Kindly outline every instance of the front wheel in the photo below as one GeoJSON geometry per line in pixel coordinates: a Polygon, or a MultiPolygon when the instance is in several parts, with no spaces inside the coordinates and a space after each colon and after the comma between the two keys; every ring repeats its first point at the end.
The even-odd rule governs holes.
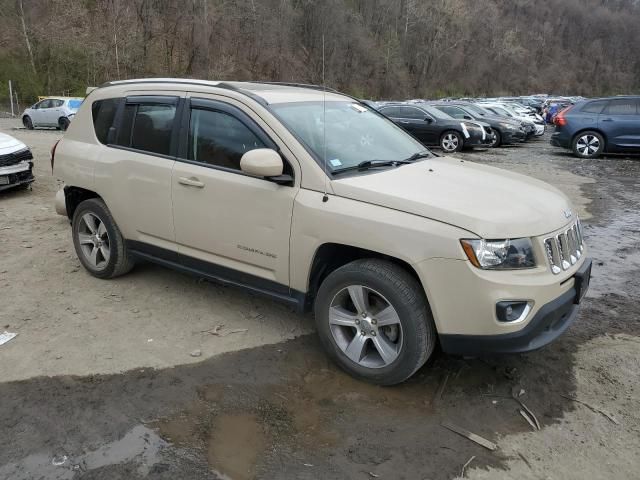
{"type": "Polygon", "coordinates": [[[572,148],[575,155],[582,158],[596,158],[601,154],[604,148],[604,138],[598,132],[592,131],[585,131],[577,135],[574,139],[572,148]]]}
{"type": "Polygon", "coordinates": [[[29,130],[33,130],[34,128],[31,118],[28,116],[24,116],[22,120],[23,124],[23,126],[29,130]]]}
{"type": "Polygon", "coordinates": [[[441,137],[440,142],[440,146],[444,152],[448,153],[452,153],[460,151],[463,149],[464,143],[462,136],[458,132],[454,131],[449,131],[444,133],[441,137]]]}
{"type": "Polygon", "coordinates": [[[355,377],[380,385],[392,385],[404,381],[423,365],[433,352],[436,342],[436,332],[430,310],[421,285],[409,272],[392,262],[374,259],[364,259],[352,262],[332,272],[323,282],[319,289],[315,303],[315,316],[318,333],[325,349],[331,358],[342,368],[355,377]]]}
{"type": "Polygon", "coordinates": [[[494,129],[493,131],[494,135],[491,145],[492,148],[496,148],[500,146],[502,144],[502,140],[501,135],[499,131],[494,129]]]}

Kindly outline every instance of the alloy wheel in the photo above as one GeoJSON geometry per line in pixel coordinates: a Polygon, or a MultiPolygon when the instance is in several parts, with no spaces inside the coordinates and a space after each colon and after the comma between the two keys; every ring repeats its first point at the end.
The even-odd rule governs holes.
{"type": "Polygon", "coordinates": [[[104,223],[98,216],[93,213],[86,213],[81,217],[78,229],[78,239],[81,251],[88,262],[97,269],[103,268],[108,264],[110,257],[110,248],[111,246],[109,236],[104,223]]]}
{"type": "Polygon", "coordinates": [[[398,357],[402,349],[403,337],[402,325],[398,313],[388,300],[380,293],[370,288],[360,285],[351,285],[339,291],[334,297],[330,306],[328,319],[331,332],[335,343],[350,360],[359,365],[368,368],[381,368],[392,364],[398,357]]]}
{"type": "Polygon", "coordinates": [[[459,139],[456,135],[452,133],[448,133],[443,137],[442,142],[442,147],[445,151],[450,152],[455,151],[458,147],[459,143],[459,139]]]}
{"type": "Polygon", "coordinates": [[[582,136],[577,140],[576,145],[576,149],[580,155],[587,157],[592,156],[599,151],[600,147],[600,140],[595,135],[587,134],[582,136]]]}

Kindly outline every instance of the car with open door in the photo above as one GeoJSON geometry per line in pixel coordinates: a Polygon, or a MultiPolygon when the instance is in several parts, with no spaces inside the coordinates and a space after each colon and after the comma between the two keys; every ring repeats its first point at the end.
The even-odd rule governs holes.
{"type": "Polygon", "coordinates": [[[413,103],[409,104],[398,103],[394,104],[386,104],[379,107],[379,111],[415,137],[425,146],[438,146],[447,153],[459,152],[465,148],[478,147],[486,148],[491,146],[494,141],[494,134],[489,124],[480,121],[469,119],[456,119],[444,112],[431,107],[425,103],[413,103]]]}
{"type": "MultiPolygon", "coordinates": [[[[318,335],[328,355],[351,376],[386,385],[402,382],[423,366],[439,344],[443,351],[460,355],[519,352],[541,348],[562,334],[576,317],[589,280],[590,266],[580,224],[565,194],[538,180],[450,156],[436,157],[418,140],[374,109],[349,96],[317,86],[247,82],[222,82],[185,79],[143,79],[111,82],[91,91],[68,130],[52,151],[53,174],[64,182],[56,197],[56,211],[70,220],[72,240],[80,262],[92,276],[107,280],[127,273],[139,262],[148,261],[277,299],[302,312],[313,310],[318,335]]],[[[446,120],[434,112],[432,124],[446,120]]]]}

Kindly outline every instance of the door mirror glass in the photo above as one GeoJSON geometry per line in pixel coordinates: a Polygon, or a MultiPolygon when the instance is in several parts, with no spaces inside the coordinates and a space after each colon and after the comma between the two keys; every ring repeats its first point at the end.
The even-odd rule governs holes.
{"type": "Polygon", "coordinates": [[[243,172],[252,175],[262,177],[276,177],[282,175],[284,166],[282,159],[278,153],[272,149],[262,148],[258,148],[244,153],[240,161],[240,167],[243,172]]]}

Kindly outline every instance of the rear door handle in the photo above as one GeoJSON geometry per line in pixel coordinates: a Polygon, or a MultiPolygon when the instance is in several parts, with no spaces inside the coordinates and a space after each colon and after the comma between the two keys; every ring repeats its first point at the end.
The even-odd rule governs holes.
{"type": "Polygon", "coordinates": [[[399,123],[404,124],[408,124],[411,122],[407,121],[401,121],[403,120],[399,121],[399,123]]]}
{"type": "Polygon", "coordinates": [[[611,118],[606,118],[601,120],[604,122],[610,122],[615,121],[611,118]]]}
{"type": "Polygon", "coordinates": [[[194,177],[189,178],[185,177],[179,177],[178,182],[179,184],[198,188],[204,188],[205,184],[194,177]]]}

